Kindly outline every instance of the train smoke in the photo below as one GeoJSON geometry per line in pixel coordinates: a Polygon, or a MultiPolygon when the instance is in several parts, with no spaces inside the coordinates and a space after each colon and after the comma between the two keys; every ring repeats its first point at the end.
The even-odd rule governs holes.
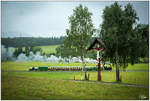
{"type": "Polygon", "coordinates": [[[1,59],[2,61],[9,60],[14,61],[15,59],[13,55],[13,54],[15,50],[15,48],[11,47],[5,48],[5,46],[3,44],[1,47],[1,59]]]}
{"type": "MultiPolygon", "coordinates": [[[[69,63],[82,62],[80,57],[76,57],[62,58],[61,56],[57,57],[53,55],[50,55],[48,58],[45,54],[43,57],[40,53],[41,52],[36,52],[35,54],[32,52],[29,53],[29,56],[25,56],[27,55],[23,53],[19,54],[17,58],[14,57],[13,54],[15,50],[15,48],[11,47],[7,48],[6,49],[4,45],[2,45],[2,52],[1,50],[2,57],[2,61],[8,60],[20,62],[30,61],[34,61],[49,62],[60,63],[60,62],[64,63],[68,63],[69,61],[69,63]]],[[[92,59],[86,58],[85,57],[85,62],[93,63],[97,63],[97,61],[92,59]]]]}

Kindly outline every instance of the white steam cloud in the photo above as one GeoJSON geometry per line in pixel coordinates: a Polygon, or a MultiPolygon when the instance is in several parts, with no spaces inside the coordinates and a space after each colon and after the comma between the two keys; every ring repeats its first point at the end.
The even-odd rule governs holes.
{"type": "MultiPolygon", "coordinates": [[[[57,57],[53,55],[50,55],[50,57],[45,56],[47,55],[42,56],[41,57],[40,52],[36,52],[36,54],[33,54],[33,52],[31,52],[30,51],[29,56],[27,56],[23,53],[19,54],[17,58],[14,57],[13,54],[15,50],[16,49],[11,47],[7,49],[2,45],[2,52],[1,50],[2,57],[2,61],[8,60],[20,62],[29,61],[34,61],[49,62],[53,62],[57,63],[61,62],[65,63],[66,62],[72,63],[77,62],[82,62],[81,59],[82,58],[76,57],[62,58],[61,56],[57,57]]],[[[93,63],[97,63],[97,60],[89,59],[90,58],[85,58],[85,62],[93,63]]]]}
{"type": "Polygon", "coordinates": [[[3,61],[7,60],[11,60],[14,61],[15,59],[13,56],[13,54],[15,50],[13,47],[4,48],[6,47],[3,45],[1,47],[1,60],[3,61]]]}

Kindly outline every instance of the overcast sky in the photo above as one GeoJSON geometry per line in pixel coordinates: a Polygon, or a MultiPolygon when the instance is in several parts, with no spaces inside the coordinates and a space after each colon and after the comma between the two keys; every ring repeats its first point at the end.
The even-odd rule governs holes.
{"type": "MultiPolygon", "coordinates": [[[[109,2],[104,1],[106,2],[98,1],[100,2],[17,2],[19,1],[15,2],[2,1],[1,13],[2,19],[2,32],[10,32],[8,33],[17,32],[27,33],[33,36],[51,37],[54,36],[62,36],[66,35],[65,30],[66,32],[66,28],[69,28],[69,22],[68,17],[72,15],[73,13],[73,9],[80,4],[81,4],[88,7],[89,11],[93,13],[92,18],[95,28],[98,28],[99,26],[102,22],[102,17],[103,9],[104,9],[106,5],[110,5],[114,2],[107,1],[109,2]]],[[[136,11],[138,16],[139,16],[140,20],[139,22],[144,24],[148,24],[149,23],[148,18],[149,20],[149,5],[148,1],[133,1],[129,3],[131,3],[136,11]]],[[[122,1],[118,2],[123,6],[125,6],[125,5],[130,2],[124,2],[122,1]]]]}

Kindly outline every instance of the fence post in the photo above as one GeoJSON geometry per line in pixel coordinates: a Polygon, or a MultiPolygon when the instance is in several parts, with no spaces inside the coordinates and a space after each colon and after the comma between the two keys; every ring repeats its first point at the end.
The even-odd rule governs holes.
{"type": "Polygon", "coordinates": [[[90,76],[89,72],[88,75],[88,81],[90,77],[90,76]]]}

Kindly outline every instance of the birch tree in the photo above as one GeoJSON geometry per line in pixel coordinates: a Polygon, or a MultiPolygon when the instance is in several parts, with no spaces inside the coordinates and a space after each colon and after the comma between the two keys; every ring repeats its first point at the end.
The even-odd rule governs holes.
{"type": "Polygon", "coordinates": [[[92,20],[91,18],[92,14],[93,13],[89,12],[87,7],[82,7],[84,6],[80,5],[78,6],[73,10],[73,14],[69,17],[69,21],[70,25],[69,29],[66,29],[67,37],[65,41],[64,42],[64,46],[68,48],[69,47],[70,49],[74,49],[76,51],[73,54],[77,56],[80,56],[82,61],[82,72],[85,71],[85,79],[86,79],[85,62],[84,58],[86,57],[86,50],[89,45],[90,39],[91,41],[91,36],[92,36],[95,30],[93,25],[92,20]]]}
{"type": "Polygon", "coordinates": [[[138,47],[136,43],[137,41],[134,36],[135,36],[136,32],[135,34],[134,26],[136,26],[136,22],[138,19],[137,15],[131,4],[127,4],[124,8],[124,10],[116,1],[115,3],[109,6],[106,6],[103,12],[103,21],[101,26],[100,37],[102,39],[109,51],[105,51],[105,57],[109,58],[112,63],[116,64],[116,80],[119,81],[120,81],[119,70],[119,66],[127,67],[128,63],[131,62],[133,63],[137,57],[138,51],[136,53],[132,54],[135,49],[137,50],[138,47]]]}

